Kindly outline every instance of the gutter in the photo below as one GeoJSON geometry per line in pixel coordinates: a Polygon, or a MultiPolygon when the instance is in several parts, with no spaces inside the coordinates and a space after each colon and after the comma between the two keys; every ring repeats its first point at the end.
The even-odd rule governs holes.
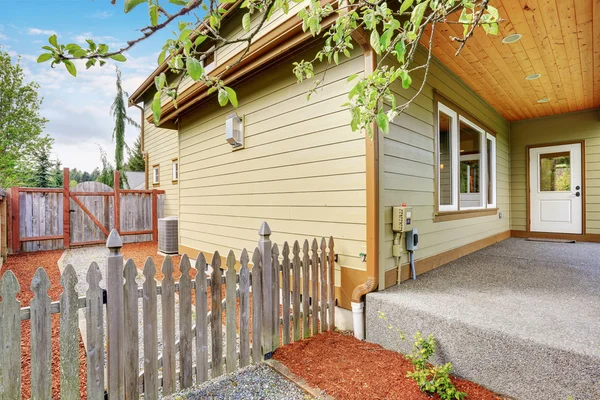
{"type": "MultiPolygon", "coordinates": [[[[352,293],[352,304],[354,332],[354,336],[360,340],[365,340],[364,295],[376,290],[379,285],[379,171],[379,143],[378,126],[374,120],[371,126],[373,134],[372,141],[365,137],[366,155],[366,192],[367,222],[366,226],[367,258],[366,262],[367,266],[365,282],[355,287],[352,293]]],[[[362,46],[365,62],[365,75],[372,73],[377,67],[377,55],[370,45],[366,32],[362,30],[352,37],[362,46]]]]}

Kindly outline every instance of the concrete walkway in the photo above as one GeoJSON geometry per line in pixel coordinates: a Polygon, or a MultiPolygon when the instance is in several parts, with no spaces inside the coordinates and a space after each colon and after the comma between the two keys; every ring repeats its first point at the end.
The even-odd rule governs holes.
{"type": "Polygon", "coordinates": [[[413,333],[433,334],[438,340],[438,362],[453,362],[457,375],[479,383],[494,391],[521,399],[566,399],[570,395],[579,400],[600,398],[600,243],[578,243],[574,244],[535,242],[511,238],[457,260],[406,283],[367,296],[367,340],[405,353],[411,350],[413,333]],[[388,325],[402,329],[409,339],[401,342],[388,325]],[[380,310],[389,318],[385,322],[377,316],[380,310]]]}

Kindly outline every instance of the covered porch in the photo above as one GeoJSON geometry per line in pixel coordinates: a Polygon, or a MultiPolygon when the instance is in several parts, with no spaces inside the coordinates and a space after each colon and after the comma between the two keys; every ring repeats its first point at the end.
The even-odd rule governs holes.
{"type": "Polygon", "coordinates": [[[576,399],[598,399],[600,395],[600,256],[600,243],[571,243],[539,242],[511,238],[468,255],[410,281],[383,291],[366,295],[366,339],[406,354],[412,347],[412,337],[418,330],[424,335],[433,334],[438,342],[437,362],[452,362],[456,375],[474,381],[496,392],[520,399],[566,399],[571,396],[576,399]],[[406,340],[400,340],[396,328],[406,333],[406,340]],[[388,320],[379,318],[379,312],[383,312],[388,320]]]}

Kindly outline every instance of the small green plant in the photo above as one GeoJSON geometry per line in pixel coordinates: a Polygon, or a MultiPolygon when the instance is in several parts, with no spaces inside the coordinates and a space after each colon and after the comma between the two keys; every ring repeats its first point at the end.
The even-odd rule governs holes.
{"type": "Polygon", "coordinates": [[[452,371],[452,365],[450,362],[440,366],[430,365],[429,358],[435,354],[436,348],[435,338],[430,334],[427,338],[423,338],[420,332],[417,332],[414,337],[413,352],[406,357],[412,362],[414,368],[414,372],[408,372],[406,376],[413,379],[418,384],[421,391],[432,395],[437,393],[442,400],[463,400],[468,394],[458,391],[450,379],[450,374],[452,371]]]}

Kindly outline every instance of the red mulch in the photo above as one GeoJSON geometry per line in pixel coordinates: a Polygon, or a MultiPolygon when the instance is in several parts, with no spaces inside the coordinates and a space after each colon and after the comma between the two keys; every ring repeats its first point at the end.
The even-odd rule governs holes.
{"type": "MultiPolygon", "coordinates": [[[[294,374],[304,379],[311,385],[340,400],[384,399],[407,400],[421,400],[440,399],[437,395],[433,397],[421,392],[415,382],[406,376],[407,372],[412,370],[412,363],[399,353],[387,350],[378,345],[357,340],[355,337],[333,332],[328,332],[282,347],[275,352],[273,358],[281,362],[294,374]]],[[[500,400],[499,396],[476,384],[453,376],[452,381],[459,390],[467,393],[470,400],[500,400]]]]}
{"type": "MultiPolygon", "coordinates": [[[[57,301],[62,291],[60,284],[60,273],[57,263],[63,250],[28,253],[23,253],[9,256],[6,264],[3,265],[2,274],[8,270],[12,271],[18,279],[21,289],[17,297],[21,302],[21,307],[28,306],[33,294],[30,290],[30,284],[38,267],[43,267],[48,274],[51,284],[48,294],[52,301],[57,301]]],[[[26,399],[30,398],[30,377],[31,371],[30,338],[30,320],[21,322],[22,380],[22,397],[26,399]]],[[[59,338],[60,320],[59,314],[54,314],[51,319],[52,339],[52,360],[60,360],[60,347],[59,338]]],[[[80,365],[80,398],[86,398],[86,355],[83,343],[80,337],[79,355],[80,365]]],[[[60,398],[60,367],[59,362],[53,362],[51,367],[52,381],[52,398],[60,398]]]]}

